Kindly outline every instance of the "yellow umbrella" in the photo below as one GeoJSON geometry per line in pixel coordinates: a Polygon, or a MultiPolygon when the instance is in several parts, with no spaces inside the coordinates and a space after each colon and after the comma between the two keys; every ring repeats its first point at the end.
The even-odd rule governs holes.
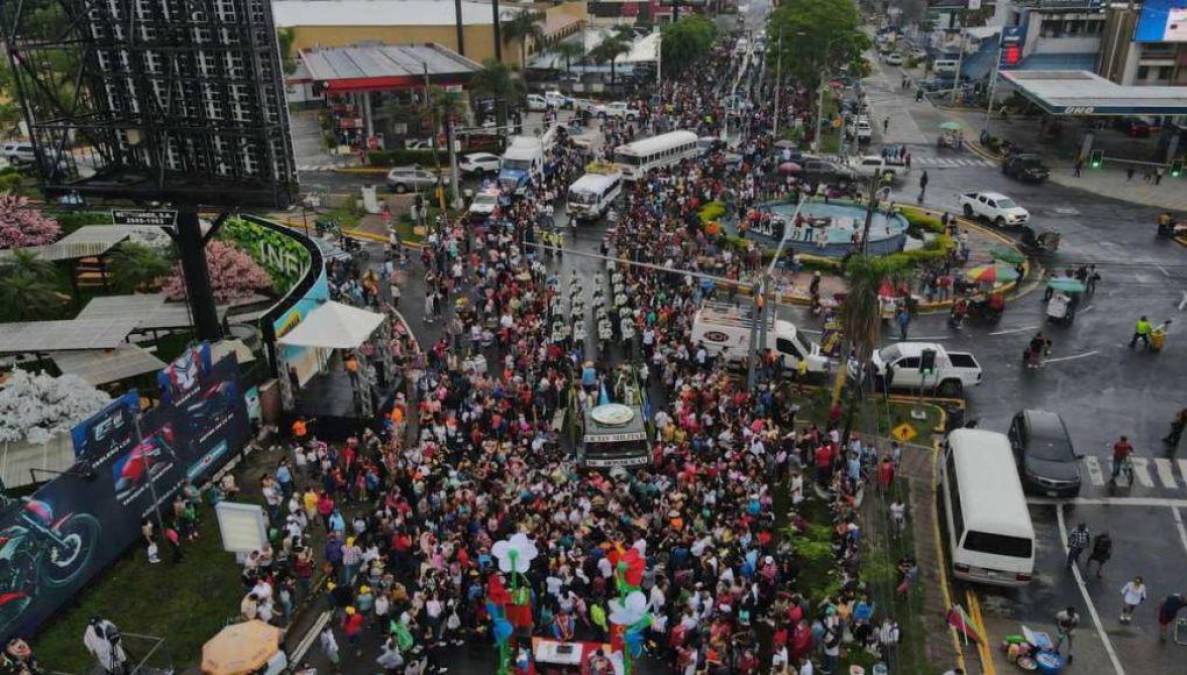
{"type": "Polygon", "coordinates": [[[203,645],[201,670],[206,675],[246,675],[262,667],[279,651],[281,630],[258,619],[227,626],[203,645]]]}

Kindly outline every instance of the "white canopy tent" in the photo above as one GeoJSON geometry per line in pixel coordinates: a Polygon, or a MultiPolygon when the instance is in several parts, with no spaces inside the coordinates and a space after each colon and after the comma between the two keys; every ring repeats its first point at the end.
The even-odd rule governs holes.
{"type": "Polygon", "coordinates": [[[332,301],[328,301],[310,312],[294,329],[277,340],[279,344],[298,347],[307,347],[327,349],[352,349],[361,346],[384,321],[384,315],[332,301]]]}

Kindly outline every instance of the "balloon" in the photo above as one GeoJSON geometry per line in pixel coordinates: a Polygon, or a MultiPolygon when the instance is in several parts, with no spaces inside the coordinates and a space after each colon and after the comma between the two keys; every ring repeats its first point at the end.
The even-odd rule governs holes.
{"type": "Polygon", "coordinates": [[[507,619],[501,617],[495,619],[492,630],[496,643],[500,645],[506,644],[514,629],[512,625],[507,619]]]}

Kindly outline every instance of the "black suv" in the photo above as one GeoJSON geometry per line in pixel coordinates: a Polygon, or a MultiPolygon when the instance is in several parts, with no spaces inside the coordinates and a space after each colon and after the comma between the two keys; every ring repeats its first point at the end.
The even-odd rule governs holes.
{"type": "Polygon", "coordinates": [[[1050,171],[1041,161],[1037,155],[1031,154],[1012,154],[1004,160],[1002,166],[1002,173],[1018,180],[1028,182],[1041,183],[1049,177],[1050,171]]]}
{"type": "Polygon", "coordinates": [[[1008,435],[1014,451],[1023,485],[1026,490],[1035,494],[1054,497],[1074,497],[1079,493],[1081,482],[1078,465],[1081,455],[1076,453],[1062,418],[1056,413],[1039,410],[1023,410],[1014,416],[1008,435]]]}

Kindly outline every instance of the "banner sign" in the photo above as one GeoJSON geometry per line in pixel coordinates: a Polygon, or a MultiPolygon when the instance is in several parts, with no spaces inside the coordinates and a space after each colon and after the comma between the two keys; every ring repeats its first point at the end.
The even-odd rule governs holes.
{"type": "Polygon", "coordinates": [[[1144,0],[1135,33],[1134,41],[1144,43],[1173,42],[1187,42],[1187,0],[1144,0]]]}
{"type": "Polygon", "coordinates": [[[158,372],[158,381],[161,391],[161,399],[164,404],[183,404],[196,390],[200,378],[211,370],[211,352],[209,343],[204,342],[189,348],[170,365],[158,372]]]}
{"type": "Polygon", "coordinates": [[[80,460],[90,460],[108,455],[113,452],[124,452],[137,441],[136,421],[139,414],[139,395],[137,390],[132,390],[112,401],[99,412],[75,426],[71,433],[76,458],[80,460]]]}
{"type": "Polygon", "coordinates": [[[273,282],[273,289],[281,294],[287,293],[305,274],[311,264],[311,255],[302,242],[290,234],[281,226],[270,226],[246,216],[229,217],[218,232],[220,237],[235,242],[268,272],[273,282]]]}
{"type": "Polygon", "coordinates": [[[80,464],[38,489],[29,499],[7,501],[0,512],[0,561],[8,570],[0,579],[0,641],[30,634],[88,582],[115,561],[140,537],[140,525],[143,518],[155,518],[158,504],[165,514],[174,494],[185,480],[206,479],[249,439],[250,427],[237,375],[237,360],[233,353],[201,372],[181,405],[165,403],[139,416],[136,392],[125,395],[75,428],[73,435],[80,464]]]}

